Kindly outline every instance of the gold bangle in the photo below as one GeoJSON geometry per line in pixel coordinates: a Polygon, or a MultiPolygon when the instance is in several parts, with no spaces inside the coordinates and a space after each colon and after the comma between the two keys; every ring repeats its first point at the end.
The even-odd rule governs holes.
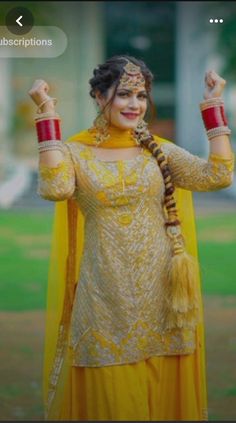
{"type": "Polygon", "coordinates": [[[38,106],[36,113],[40,114],[41,113],[42,113],[40,110],[43,105],[50,101],[53,101],[55,106],[57,102],[57,99],[55,98],[50,97],[46,99],[38,106]]]}

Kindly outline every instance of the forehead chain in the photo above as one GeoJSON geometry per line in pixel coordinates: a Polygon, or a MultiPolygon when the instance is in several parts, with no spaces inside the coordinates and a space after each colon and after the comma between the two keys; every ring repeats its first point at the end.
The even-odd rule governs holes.
{"type": "Polygon", "coordinates": [[[123,73],[120,79],[120,83],[119,84],[120,88],[126,88],[135,90],[139,88],[145,88],[145,79],[141,71],[140,66],[138,66],[131,62],[127,59],[125,59],[127,62],[125,66],[123,68],[123,73]]]}

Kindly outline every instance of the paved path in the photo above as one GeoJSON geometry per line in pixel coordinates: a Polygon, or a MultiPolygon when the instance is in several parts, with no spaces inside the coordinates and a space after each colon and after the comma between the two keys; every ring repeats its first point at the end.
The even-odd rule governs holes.
{"type": "Polygon", "coordinates": [[[236,213],[236,198],[228,194],[228,195],[222,191],[216,192],[193,193],[193,197],[196,216],[206,216],[218,214],[223,213],[236,213]]]}

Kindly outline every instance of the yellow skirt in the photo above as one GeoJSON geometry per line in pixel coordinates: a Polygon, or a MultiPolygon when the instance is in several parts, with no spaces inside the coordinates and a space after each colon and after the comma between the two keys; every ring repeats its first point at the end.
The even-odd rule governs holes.
{"type": "Polygon", "coordinates": [[[144,420],[148,421],[159,420],[207,420],[207,412],[204,397],[201,393],[201,377],[191,355],[184,356],[168,356],[154,357],[132,364],[108,366],[98,368],[78,367],[72,367],[67,385],[60,416],[60,420],[144,420]]]}

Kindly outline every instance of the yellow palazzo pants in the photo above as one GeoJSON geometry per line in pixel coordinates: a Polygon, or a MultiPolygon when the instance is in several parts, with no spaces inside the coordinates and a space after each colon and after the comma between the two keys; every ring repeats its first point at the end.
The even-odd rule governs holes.
{"type": "Polygon", "coordinates": [[[207,420],[206,404],[204,404],[204,395],[201,395],[200,376],[198,367],[190,354],[185,356],[169,356],[153,357],[137,363],[102,367],[98,368],[78,367],[72,367],[66,389],[60,415],[60,420],[145,420],[149,421],[156,420],[207,420]]]}

